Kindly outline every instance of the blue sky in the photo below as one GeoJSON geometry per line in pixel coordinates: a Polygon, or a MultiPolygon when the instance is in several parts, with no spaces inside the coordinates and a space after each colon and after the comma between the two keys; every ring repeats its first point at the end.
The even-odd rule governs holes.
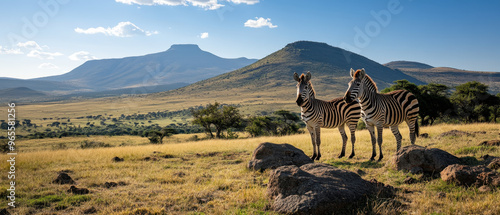
{"type": "Polygon", "coordinates": [[[89,0],[2,0],[0,6],[0,77],[33,78],[66,73],[90,59],[121,58],[165,51],[173,44],[197,44],[204,50],[226,58],[246,57],[251,58],[262,58],[282,48],[289,43],[301,40],[324,42],[334,46],[348,49],[380,63],[385,63],[396,60],[410,60],[429,64],[433,66],[444,66],[477,71],[500,71],[500,1],[474,1],[446,0],[438,1],[408,0],[350,1],[324,0],[320,1],[290,0],[89,0]]]}

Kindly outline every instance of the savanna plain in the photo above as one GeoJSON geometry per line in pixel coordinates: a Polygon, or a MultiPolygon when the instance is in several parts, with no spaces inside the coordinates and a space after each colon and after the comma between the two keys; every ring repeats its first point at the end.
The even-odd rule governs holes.
{"type": "MultiPolygon", "coordinates": [[[[266,194],[269,171],[261,172],[248,170],[246,166],[255,148],[262,142],[289,143],[311,155],[312,151],[309,134],[304,133],[290,136],[191,141],[193,134],[174,135],[162,145],[150,144],[147,138],[136,136],[100,136],[51,138],[16,141],[19,150],[16,159],[16,209],[11,211],[17,214],[80,214],[91,212],[98,214],[275,214],[270,208],[272,201],[266,194]],[[76,187],[89,188],[90,194],[77,195],[68,192],[70,186],[52,183],[61,171],[67,173],[74,179],[76,187]],[[108,147],[81,149],[80,144],[85,141],[104,142],[108,147]],[[114,157],[124,158],[122,162],[113,161],[114,157]]],[[[340,135],[336,129],[322,129],[322,157],[320,162],[356,172],[363,172],[362,177],[367,180],[373,179],[398,188],[395,198],[391,199],[378,198],[370,199],[364,206],[351,209],[356,214],[500,214],[500,195],[498,189],[490,192],[479,192],[477,187],[464,187],[446,183],[437,177],[424,177],[394,170],[386,166],[387,161],[395,154],[396,146],[395,139],[389,129],[384,129],[384,159],[379,162],[368,161],[371,155],[370,137],[367,130],[357,130],[356,155],[353,159],[337,158],[342,146],[340,135]],[[402,182],[409,177],[416,179],[417,183],[409,184],[402,182]]],[[[460,125],[444,124],[421,127],[421,133],[428,133],[429,138],[417,138],[416,145],[442,149],[462,159],[466,164],[477,165],[483,155],[500,156],[498,147],[478,146],[483,141],[500,138],[500,129],[498,125],[485,123],[460,125]],[[438,135],[451,130],[468,131],[471,135],[444,137],[438,135]]],[[[0,195],[7,196],[7,174],[1,174],[0,195]]],[[[403,136],[403,146],[410,144],[407,126],[401,124],[400,129],[403,136]]],[[[8,162],[2,162],[1,169],[9,169],[8,162]]],[[[7,208],[7,201],[2,201],[0,208],[7,208]]],[[[1,154],[0,160],[8,160],[7,155],[1,154]]],[[[347,152],[351,149],[348,143],[347,152]]]]}

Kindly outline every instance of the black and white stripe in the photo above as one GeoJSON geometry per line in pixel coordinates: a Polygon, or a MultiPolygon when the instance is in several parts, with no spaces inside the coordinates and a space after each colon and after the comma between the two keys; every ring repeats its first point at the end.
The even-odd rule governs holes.
{"type": "Polygon", "coordinates": [[[351,136],[352,150],[350,157],[351,159],[354,155],[355,132],[358,121],[361,115],[361,108],[357,102],[347,103],[342,99],[342,97],[327,101],[320,100],[315,98],[315,92],[311,82],[310,83],[311,73],[309,72],[305,75],[303,74],[299,77],[298,73],[294,73],[294,79],[298,82],[297,87],[297,97],[296,101],[297,105],[301,107],[301,118],[306,124],[312,140],[313,152],[311,159],[315,160],[319,160],[321,156],[320,149],[320,145],[321,141],[320,136],[320,128],[334,128],[338,127],[340,133],[343,141],[342,151],[338,158],[345,156],[345,151],[347,139],[348,139],[344,128],[346,124],[349,128],[351,136]]]}
{"type": "Polygon", "coordinates": [[[359,99],[362,111],[362,117],[370,133],[372,142],[372,161],[376,157],[375,136],[375,126],[377,129],[378,136],[377,143],[378,141],[380,155],[379,160],[383,158],[381,146],[382,144],[382,132],[384,126],[389,126],[397,141],[397,150],[400,150],[402,137],[397,126],[405,121],[409,126],[411,143],[414,144],[416,138],[419,134],[419,131],[417,119],[419,110],[419,104],[417,98],[411,93],[405,90],[394,91],[386,94],[379,94],[375,83],[366,73],[364,69],[355,71],[351,69],[350,74],[353,79],[349,83],[349,87],[344,97],[347,103],[359,99]]]}

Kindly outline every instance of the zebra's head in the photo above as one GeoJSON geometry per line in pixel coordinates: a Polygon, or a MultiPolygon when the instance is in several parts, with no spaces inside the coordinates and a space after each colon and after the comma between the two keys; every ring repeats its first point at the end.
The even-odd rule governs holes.
{"type": "Polygon", "coordinates": [[[306,75],[302,74],[300,76],[296,73],[294,73],[294,79],[298,82],[297,85],[297,95],[296,102],[298,106],[302,106],[312,97],[310,96],[314,96],[314,90],[310,81],[311,77],[311,73],[309,72],[308,71],[306,75]]]}
{"type": "Polygon", "coordinates": [[[350,77],[351,75],[352,79],[348,84],[348,88],[345,94],[344,99],[347,103],[350,103],[360,97],[362,92],[363,92],[364,85],[362,81],[365,78],[366,74],[364,68],[356,71],[351,68],[350,73],[350,77]]]}

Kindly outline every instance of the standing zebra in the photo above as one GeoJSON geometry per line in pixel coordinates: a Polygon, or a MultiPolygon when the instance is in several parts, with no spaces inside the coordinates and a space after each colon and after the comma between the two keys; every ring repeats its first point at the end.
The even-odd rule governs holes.
{"type": "Polygon", "coordinates": [[[354,71],[351,67],[350,74],[353,79],[349,82],[349,86],[345,94],[344,98],[346,102],[351,102],[358,99],[362,110],[362,117],[366,124],[371,136],[372,146],[372,157],[369,159],[373,161],[376,156],[375,135],[375,126],[377,129],[378,135],[379,157],[379,162],[383,157],[381,145],[382,145],[382,135],[384,126],[389,126],[397,141],[397,149],[399,152],[402,137],[397,126],[405,120],[409,127],[411,144],[414,144],[416,138],[419,134],[419,129],[417,119],[419,108],[418,100],[413,94],[405,90],[401,90],[390,92],[386,94],[379,94],[375,83],[366,73],[364,69],[354,71]]]}
{"type": "Polygon", "coordinates": [[[301,118],[306,124],[312,140],[313,150],[312,160],[319,160],[321,156],[320,149],[320,128],[333,128],[338,127],[340,133],[343,141],[342,151],[338,158],[344,157],[345,153],[346,143],[348,138],[345,131],[344,124],[348,126],[351,134],[352,150],[350,158],[354,157],[355,130],[360,117],[361,109],[358,103],[346,103],[341,97],[330,101],[319,100],[315,98],[315,92],[311,82],[310,83],[311,73],[309,72],[305,75],[303,74],[299,77],[298,73],[294,73],[294,79],[298,82],[297,87],[297,97],[296,101],[297,105],[301,107],[301,118]]]}

